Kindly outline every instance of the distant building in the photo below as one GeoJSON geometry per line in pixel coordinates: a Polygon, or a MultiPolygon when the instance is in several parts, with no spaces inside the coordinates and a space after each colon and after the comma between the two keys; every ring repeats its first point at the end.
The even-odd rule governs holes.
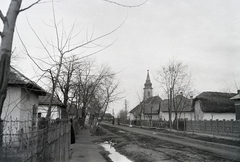
{"type": "MultiPolygon", "coordinates": [[[[193,120],[194,118],[194,114],[192,106],[192,99],[187,98],[182,95],[177,95],[173,100],[175,107],[176,108],[172,108],[171,118],[172,122],[175,118],[175,114],[177,114],[179,120],[180,119],[184,119],[193,120]]],[[[169,119],[169,101],[168,99],[164,99],[161,103],[160,114],[160,119],[168,121],[169,119]]]]}
{"type": "Polygon", "coordinates": [[[236,120],[240,120],[240,90],[238,90],[237,93],[238,94],[233,97],[229,99],[233,100],[235,102],[235,106],[236,120]]]}
{"type": "Polygon", "coordinates": [[[237,94],[232,93],[212,92],[202,92],[202,93],[195,97],[193,100],[194,116],[195,120],[221,120],[225,119],[226,120],[235,120],[236,118],[235,108],[234,101],[229,99],[233,97],[237,94]]]}
{"type": "Polygon", "coordinates": [[[110,113],[105,113],[103,119],[104,121],[108,121],[113,119],[114,116],[110,113]]]}
{"type": "MultiPolygon", "coordinates": [[[[54,97],[53,97],[51,109],[51,119],[58,119],[56,118],[62,119],[62,116],[65,109],[66,111],[66,107],[63,104],[58,98],[54,97]]],[[[46,96],[39,96],[38,114],[38,118],[42,117],[46,117],[48,109],[48,107],[50,103],[50,98],[51,94],[49,93],[48,92],[46,96]]]]}
{"type": "Polygon", "coordinates": [[[143,90],[144,90],[143,99],[143,101],[141,102],[135,107],[130,111],[130,119],[133,120],[140,120],[141,117],[141,120],[158,120],[159,118],[160,108],[160,104],[162,99],[158,96],[153,96],[153,90],[152,85],[149,74],[149,69],[147,72],[147,75],[143,90]]]}

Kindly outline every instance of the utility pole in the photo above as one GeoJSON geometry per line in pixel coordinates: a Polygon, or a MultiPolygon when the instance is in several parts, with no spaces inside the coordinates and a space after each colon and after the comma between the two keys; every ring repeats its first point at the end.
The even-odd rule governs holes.
{"type": "Polygon", "coordinates": [[[172,88],[170,88],[170,99],[169,103],[170,101],[169,106],[169,122],[170,132],[172,128],[172,118],[171,120],[172,112],[172,88]]]}

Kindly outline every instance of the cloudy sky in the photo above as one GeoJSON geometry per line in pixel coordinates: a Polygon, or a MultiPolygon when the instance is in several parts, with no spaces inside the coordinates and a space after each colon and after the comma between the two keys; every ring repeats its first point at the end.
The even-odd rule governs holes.
{"type": "MultiPolygon", "coordinates": [[[[56,17],[58,21],[62,20],[64,27],[68,32],[74,23],[74,32],[79,33],[77,40],[80,41],[86,38],[95,38],[112,31],[122,25],[119,29],[112,34],[99,40],[98,43],[103,47],[113,43],[111,46],[92,57],[99,64],[106,63],[111,67],[113,71],[118,72],[117,78],[120,83],[120,89],[123,93],[124,99],[114,104],[110,109],[117,111],[123,107],[125,98],[128,102],[131,110],[139,101],[139,95],[141,98],[144,81],[145,82],[147,71],[150,70],[150,77],[153,84],[153,93],[161,96],[163,92],[158,83],[154,80],[157,76],[157,71],[163,66],[167,65],[170,59],[175,59],[189,65],[189,71],[192,74],[194,89],[199,92],[206,91],[226,91],[230,90],[236,92],[237,87],[234,84],[235,80],[239,86],[240,78],[240,0],[173,0],[149,0],[144,5],[137,7],[124,7],[101,0],[60,0],[55,3],[55,9],[56,17]]],[[[42,3],[20,14],[17,21],[17,29],[29,52],[34,57],[44,59],[44,52],[30,28],[29,23],[42,39],[50,42],[54,40],[54,33],[51,27],[51,23],[53,20],[51,3],[42,3]]],[[[37,76],[41,73],[30,59],[24,54],[22,46],[16,34],[14,43],[15,53],[18,57],[13,63],[17,69],[33,80],[37,80],[37,76]]],[[[132,6],[144,2],[144,0],[115,0],[115,2],[132,6]]],[[[1,0],[1,4],[0,9],[5,13],[9,4],[8,0],[1,0]]],[[[23,0],[23,7],[28,6],[33,0],[23,0]]],[[[87,51],[80,55],[85,55],[99,49],[95,48],[87,51]]]]}

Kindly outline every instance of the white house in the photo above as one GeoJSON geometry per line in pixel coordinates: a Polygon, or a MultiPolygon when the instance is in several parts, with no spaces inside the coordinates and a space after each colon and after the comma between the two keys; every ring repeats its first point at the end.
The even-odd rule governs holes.
{"type": "MultiPolygon", "coordinates": [[[[181,95],[177,95],[173,100],[174,103],[172,107],[171,114],[171,119],[172,121],[175,119],[176,113],[178,118],[179,119],[187,119],[189,120],[194,119],[194,113],[192,107],[192,99],[187,98],[181,95]]],[[[162,120],[169,121],[169,101],[168,99],[164,99],[163,101],[162,99],[160,110],[160,119],[162,120]]]]}
{"type": "MultiPolygon", "coordinates": [[[[57,118],[61,119],[64,112],[65,109],[66,111],[66,107],[63,104],[58,98],[54,97],[53,97],[51,109],[51,119],[57,119],[57,118]]],[[[50,103],[50,98],[51,94],[49,93],[48,92],[46,96],[41,96],[39,97],[38,114],[38,118],[42,117],[46,117],[48,109],[48,107],[50,103]]]]}
{"type": "Polygon", "coordinates": [[[1,117],[4,120],[16,120],[23,121],[30,120],[34,121],[36,119],[37,111],[37,107],[39,103],[39,96],[42,95],[46,95],[46,91],[44,90],[34,82],[29,79],[22,74],[14,68],[12,66],[10,69],[10,73],[7,91],[7,95],[5,100],[1,117]]]}
{"type": "Polygon", "coordinates": [[[29,79],[11,66],[10,72],[6,98],[3,105],[3,110],[1,115],[1,119],[3,119],[3,143],[12,145],[10,146],[18,145],[19,137],[13,134],[25,133],[31,130],[36,128],[37,114],[37,107],[39,103],[39,95],[46,95],[46,92],[39,86],[34,82],[29,79]]]}
{"type": "Polygon", "coordinates": [[[236,116],[234,102],[235,101],[229,99],[233,97],[237,94],[232,93],[212,92],[203,92],[197,96],[193,99],[194,115],[195,120],[225,120],[236,120],[236,116]]]}

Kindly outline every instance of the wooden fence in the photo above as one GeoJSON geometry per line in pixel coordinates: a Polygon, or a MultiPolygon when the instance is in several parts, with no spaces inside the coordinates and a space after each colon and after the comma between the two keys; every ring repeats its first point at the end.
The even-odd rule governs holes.
{"type": "Polygon", "coordinates": [[[231,121],[221,120],[205,120],[203,121],[186,121],[186,131],[193,132],[193,133],[195,132],[211,134],[216,135],[222,135],[235,136],[239,136],[240,138],[240,121],[236,121],[232,120],[231,121]]]}
{"type": "Polygon", "coordinates": [[[44,125],[38,125],[38,127],[33,127],[31,121],[0,121],[0,130],[2,130],[0,134],[1,145],[0,152],[0,161],[9,162],[44,162],[48,161],[55,162],[64,162],[68,161],[69,157],[70,145],[70,128],[71,128],[69,120],[63,121],[52,121],[48,126],[44,125]]]}

